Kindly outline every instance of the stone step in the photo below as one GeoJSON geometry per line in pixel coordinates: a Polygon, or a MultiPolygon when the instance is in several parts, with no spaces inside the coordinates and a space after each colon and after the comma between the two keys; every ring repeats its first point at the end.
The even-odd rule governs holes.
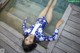
{"type": "MultiPolygon", "coordinates": [[[[28,4],[25,5],[27,6],[23,5],[21,3],[17,3],[15,7],[15,8],[20,10],[29,14],[29,12],[32,16],[33,13],[34,16],[38,16],[39,14],[45,7],[42,6],[33,2],[32,2],[28,4]],[[28,7],[27,5],[29,5],[28,7]]],[[[57,18],[61,18],[62,16],[62,14],[58,12],[54,11],[54,13],[52,14],[59,15],[57,18]]]]}
{"type": "Polygon", "coordinates": [[[13,7],[9,10],[10,13],[14,15],[23,20],[27,15],[26,14],[26,13],[20,10],[13,7]]]}
{"type": "MultiPolygon", "coordinates": [[[[23,21],[17,17],[6,11],[2,12],[0,20],[6,23],[10,26],[15,29],[21,33],[22,33],[22,27],[21,29],[22,23],[23,21]]],[[[27,24],[28,27],[31,25],[27,24]]]]}
{"type": "Polygon", "coordinates": [[[26,13],[18,9],[12,7],[9,11],[11,14],[21,19],[22,20],[24,20],[26,17],[31,16],[29,17],[27,22],[31,24],[35,23],[37,18],[31,17],[34,16],[28,13],[26,13]],[[34,21],[33,22],[33,20],[34,20],[34,21]]]}
{"type": "Polygon", "coordinates": [[[24,5],[20,4],[22,3],[17,3],[15,7],[18,9],[22,10],[23,12],[27,12],[36,16],[39,14],[39,13],[44,7],[33,2],[28,3],[27,1],[28,4],[24,5]]]}

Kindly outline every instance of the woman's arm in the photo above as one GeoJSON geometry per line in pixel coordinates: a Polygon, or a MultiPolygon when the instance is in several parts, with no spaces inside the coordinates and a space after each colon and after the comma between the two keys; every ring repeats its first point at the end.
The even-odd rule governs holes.
{"type": "Polygon", "coordinates": [[[51,41],[56,40],[59,32],[59,29],[55,29],[55,30],[52,36],[50,35],[51,36],[42,35],[38,37],[39,41],[51,41]]]}
{"type": "Polygon", "coordinates": [[[39,37],[39,41],[52,41],[57,39],[58,38],[59,28],[63,23],[64,21],[62,18],[61,21],[60,19],[56,25],[56,28],[52,36],[49,36],[43,35],[39,37]]]}
{"type": "Polygon", "coordinates": [[[26,18],[23,20],[22,27],[23,32],[25,32],[26,29],[27,31],[26,21],[27,23],[27,18],[26,18]]]}

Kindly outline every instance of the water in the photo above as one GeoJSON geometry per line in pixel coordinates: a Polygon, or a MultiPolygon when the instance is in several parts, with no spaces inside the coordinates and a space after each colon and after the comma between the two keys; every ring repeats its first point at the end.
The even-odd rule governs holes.
{"type": "MultiPolygon", "coordinates": [[[[60,13],[64,13],[65,9],[67,8],[68,4],[73,4],[79,6],[80,6],[80,2],[70,2],[67,0],[58,0],[56,5],[55,10],[56,11],[60,13]]],[[[37,3],[45,7],[47,4],[49,0],[30,0],[37,3]]]]}

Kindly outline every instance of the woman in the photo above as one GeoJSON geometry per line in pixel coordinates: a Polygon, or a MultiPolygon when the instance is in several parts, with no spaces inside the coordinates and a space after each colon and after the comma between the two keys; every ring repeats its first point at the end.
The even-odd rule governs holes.
{"type": "Polygon", "coordinates": [[[48,3],[48,4],[45,8],[40,14],[38,17],[38,19],[36,23],[34,24],[36,25],[31,25],[29,29],[27,29],[26,24],[26,20],[27,20],[26,18],[23,22],[22,28],[24,32],[24,39],[22,43],[22,44],[24,51],[28,52],[31,51],[36,48],[37,44],[36,43],[40,41],[52,41],[57,39],[58,34],[60,25],[64,22],[63,21],[61,18],[60,22],[59,20],[56,26],[56,28],[52,36],[47,36],[42,33],[44,33],[43,30],[45,27],[46,26],[49,24],[52,18],[52,13],[54,8],[57,1],[58,0],[50,0],[48,3]]]}

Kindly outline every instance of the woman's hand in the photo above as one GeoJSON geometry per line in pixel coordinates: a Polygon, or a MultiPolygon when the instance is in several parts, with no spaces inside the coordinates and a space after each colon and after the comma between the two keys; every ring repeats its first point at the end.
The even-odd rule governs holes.
{"type": "Polygon", "coordinates": [[[56,25],[57,30],[63,23],[64,21],[62,18],[61,21],[60,19],[56,25]]]}

